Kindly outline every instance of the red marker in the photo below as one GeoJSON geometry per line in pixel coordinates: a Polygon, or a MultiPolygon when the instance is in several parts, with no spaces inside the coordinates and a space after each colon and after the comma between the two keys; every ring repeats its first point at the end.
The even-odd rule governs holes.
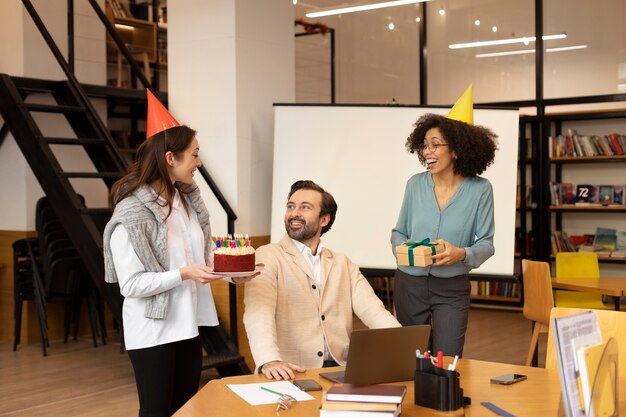
{"type": "Polygon", "coordinates": [[[442,351],[438,351],[437,354],[437,366],[440,368],[444,367],[443,366],[443,353],[442,351]]]}

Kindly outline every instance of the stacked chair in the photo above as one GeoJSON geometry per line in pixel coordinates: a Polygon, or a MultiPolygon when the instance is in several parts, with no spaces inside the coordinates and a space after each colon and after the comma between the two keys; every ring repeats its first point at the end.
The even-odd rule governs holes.
{"type": "MultiPolygon", "coordinates": [[[[49,344],[47,332],[48,328],[46,306],[48,302],[63,302],[65,306],[65,323],[64,343],[68,340],[72,323],[74,324],[74,340],[77,336],[82,300],[86,300],[94,347],[97,346],[98,328],[96,318],[96,311],[103,318],[102,310],[86,268],[58,218],[44,196],[36,204],[36,227],[39,237],[15,241],[13,245],[14,252],[15,308],[14,352],[20,342],[22,307],[23,301],[31,301],[35,303],[40,328],[43,353],[46,357],[49,344]]],[[[102,325],[102,340],[105,344],[105,327],[102,325]]]]}

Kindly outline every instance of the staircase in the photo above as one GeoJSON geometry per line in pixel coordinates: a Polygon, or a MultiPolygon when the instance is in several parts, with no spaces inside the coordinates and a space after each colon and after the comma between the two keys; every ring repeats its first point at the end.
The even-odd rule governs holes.
{"type": "Polygon", "coordinates": [[[111,308],[116,319],[121,324],[121,307],[122,299],[117,284],[105,284],[102,248],[102,231],[111,214],[111,208],[87,208],[69,181],[73,178],[90,179],[94,181],[104,181],[108,188],[125,172],[125,163],[110,135],[89,103],[84,103],[80,93],[67,81],[50,81],[29,79],[0,74],[0,113],[64,227],[77,249],[97,287],[111,308]],[[63,170],[50,145],[82,147],[97,170],[91,172],[68,172],[63,170]],[[48,137],[43,134],[36,122],[36,113],[51,113],[63,115],[75,133],[75,138],[48,137]],[[33,96],[44,97],[56,104],[41,104],[28,98],[33,96]]]}
{"type": "MultiPolygon", "coordinates": [[[[118,284],[109,284],[104,281],[104,262],[102,248],[102,232],[112,213],[111,208],[87,208],[69,180],[79,178],[102,182],[109,188],[122,176],[126,169],[126,163],[110,133],[103,123],[33,6],[30,0],[21,0],[67,78],[64,82],[22,78],[0,73],[0,115],[4,121],[0,131],[0,144],[8,131],[10,131],[66,231],[77,249],[93,281],[109,306],[117,322],[121,325],[123,299],[120,293],[118,284]],[[82,147],[96,169],[90,172],[68,172],[63,170],[50,145],[59,146],[82,147]],[[63,115],[72,129],[75,137],[52,137],[44,135],[36,123],[36,113],[51,113],[63,115]],[[47,97],[46,104],[40,104],[40,97],[47,97]]],[[[231,284],[229,291],[231,325],[229,338],[220,326],[212,327],[199,327],[201,339],[207,354],[203,363],[203,369],[216,367],[221,376],[246,374],[250,372],[243,358],[237,350],[237,301],[235,288],[231,284]]],[[[88,0],[97,15],[146,88],[152,88],[95,0],[88,0]]],[[[204,167],[200,167],[199,171],[228,215],[228,233],[234,233],[234,223],[237,217],[221,192],[204,167]]]]}

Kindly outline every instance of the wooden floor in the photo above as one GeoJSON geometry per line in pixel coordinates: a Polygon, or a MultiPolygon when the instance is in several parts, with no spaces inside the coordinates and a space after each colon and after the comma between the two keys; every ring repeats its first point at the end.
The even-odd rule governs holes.
{"type": "MultiPolygon", "coordinates": [[[[112,342],[94,349],[89,340],[85,339],[64,344],[60,341],[51,343],[48,357],[42,357],[40,345],[34,344],[20,346],[15,353],[9,344],[0,344],[0,416],[27,416],[102,417],[106,416],[129,417],[138,415],[138,404],[131,365],[126,354],[120,354],[119,343],[112,342]]],[[[518,312],[486,310],[472,308],[464,355],[468,358],[515,364],[524,364],[530,340],[530,323],[518,312]]],[[[540,337],[540,358],[545,358],[546,334],[540,337]]],[[[218,375],[213,371],[206,371],[203,375],[202,385],[218,375]]]]}

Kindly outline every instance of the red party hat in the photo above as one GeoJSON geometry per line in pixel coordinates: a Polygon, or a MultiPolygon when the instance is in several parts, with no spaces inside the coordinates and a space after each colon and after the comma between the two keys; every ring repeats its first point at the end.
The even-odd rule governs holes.
{"type": "Polygon", "coordinates": [[[148,138],[160,132],[170,128],[180,126],[180,123],[173,118],[173,117],[154,95],[146,88],[148,105],[147,118],[147,128],[146,137],[148,138]]]}

